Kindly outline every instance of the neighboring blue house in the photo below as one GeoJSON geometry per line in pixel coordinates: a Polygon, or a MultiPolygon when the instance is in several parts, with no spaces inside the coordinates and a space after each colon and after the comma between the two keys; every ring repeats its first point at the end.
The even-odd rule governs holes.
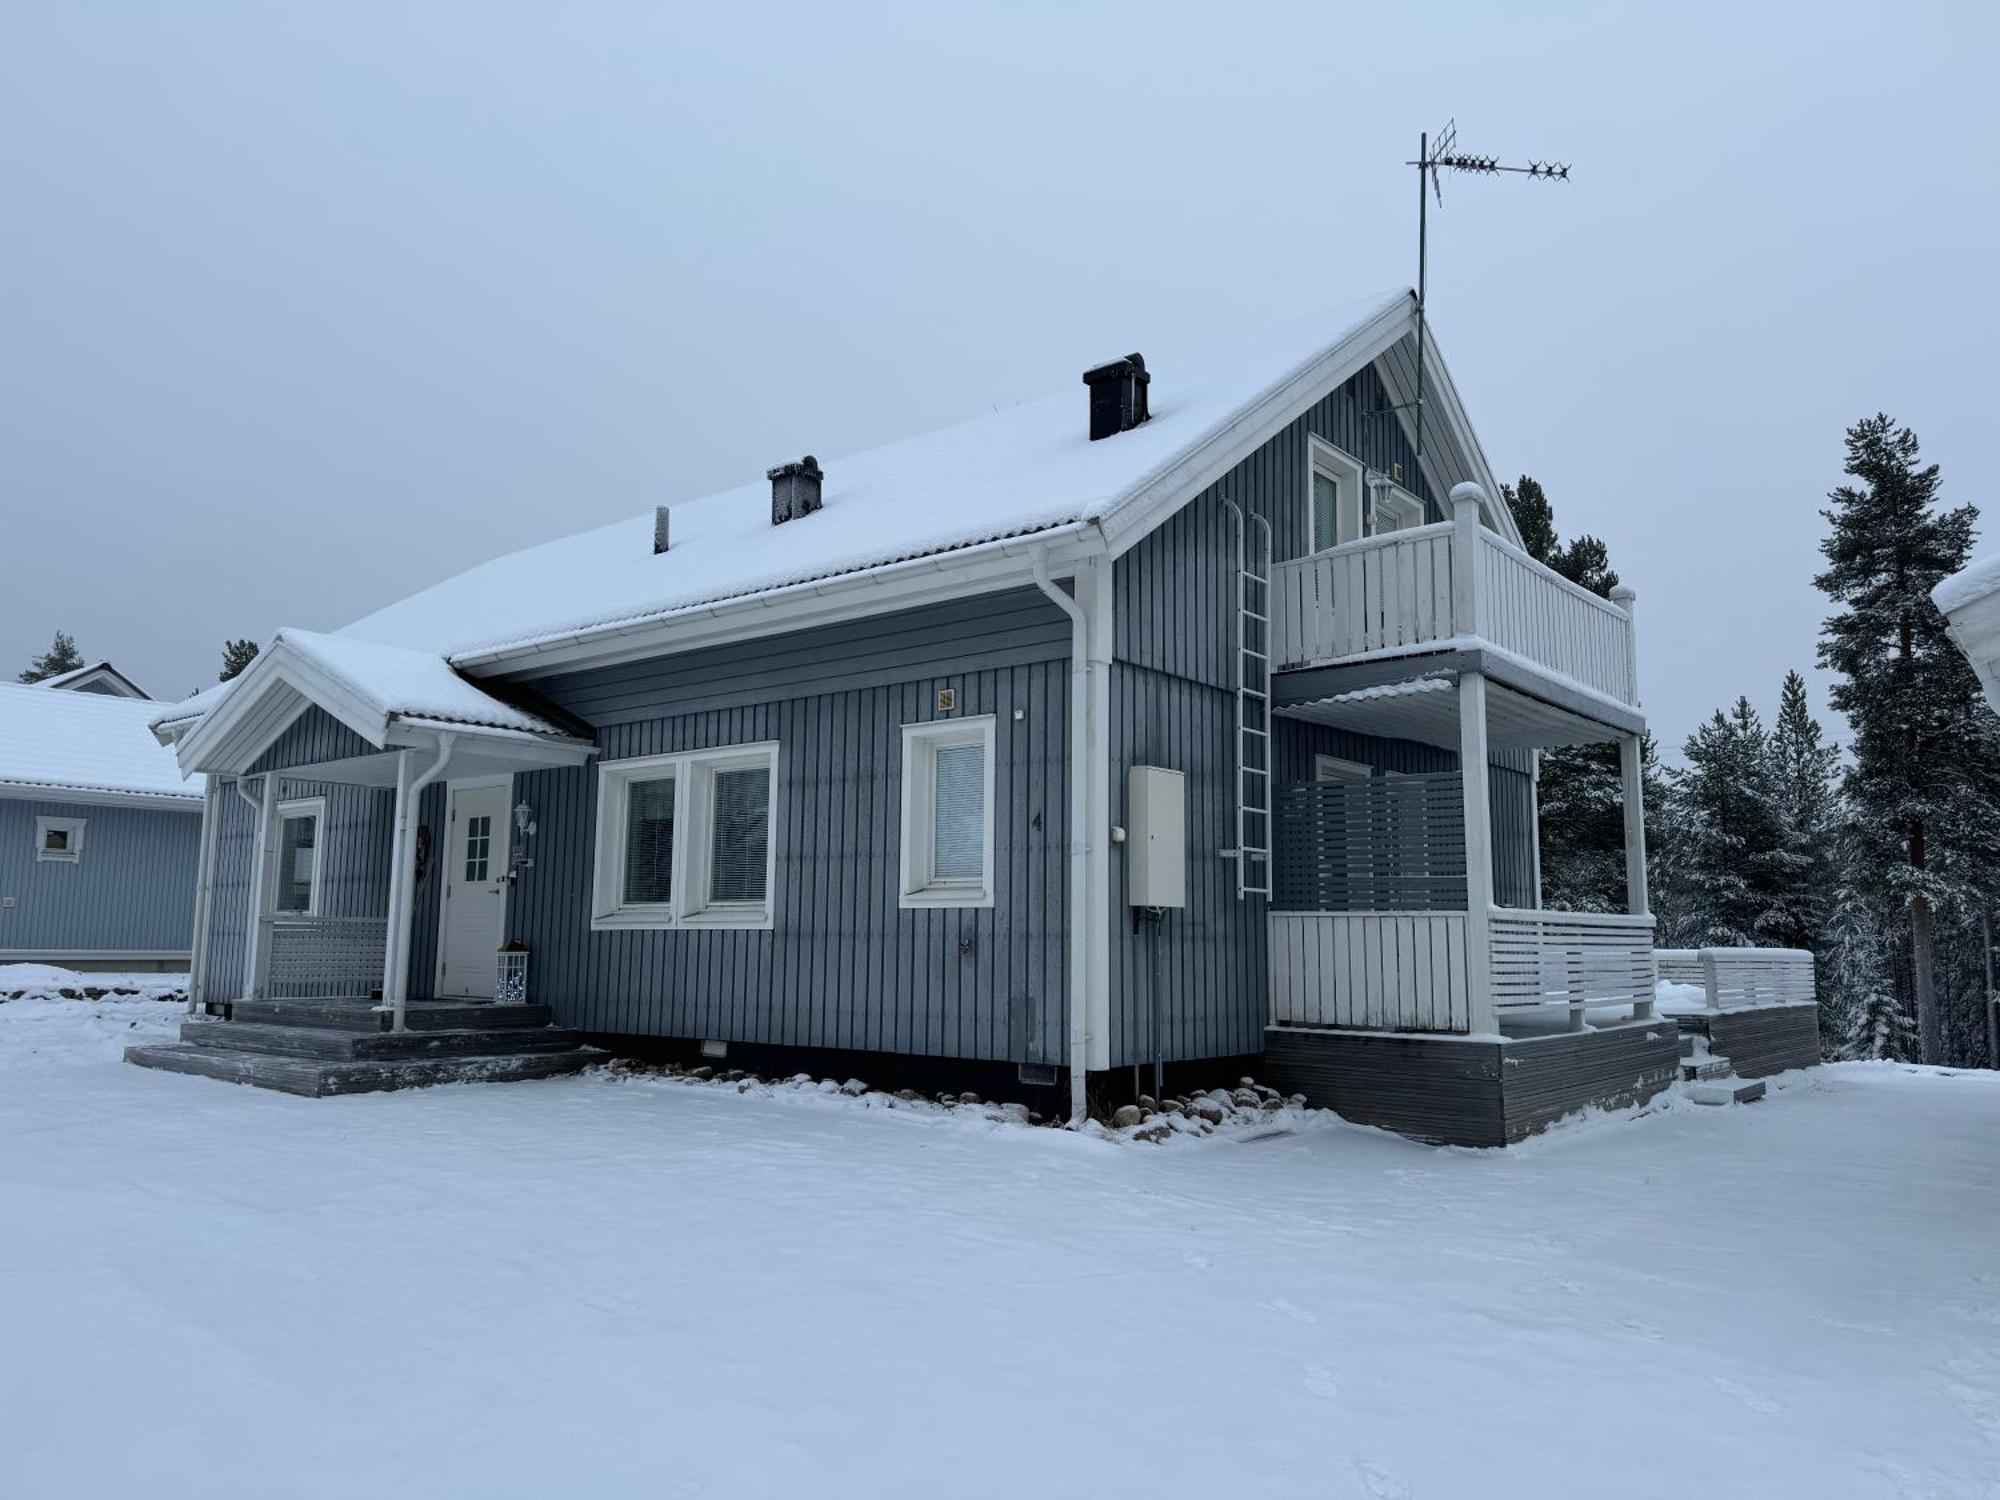
{"type": "Polygon", "coordinates": [[[184,767],[216,777],[194,982],[213,1019],[134,1060],[318,1093],[454,1075],[443,1054],[477,1055],[482,1077],[554,1071],[576,1037],[666,1039],[755,1064],[805,1053],[914,1057],[1083,1099],[1132,1092],[1161,1065],[1257,1066],[1317,1101],[1425,1138],[1499,1143],[1584,1104],[1644,1098],[1675,1076],[1680,1042],[1652,1013],[1632,595],[1598,599],[1527,557],[1435,342],[1426,342],[1425,452],[1413,448],[1417,324],[1412,296],[1397,292],[1210,360],[1137,355],[1091,368],[1067,394],[841,460],[784,462],[754,483],[494,560],[328,636],[285,631],[236,682],[160,715],[184,767]],[[1587,917],[1540,910],[1534,802],[1537,751],[1588,742],[1620,745],[1627,791],[1629,913],[1587,917]]]}
{"type": "Polygon", "coordinates": [[[162,709],[105,662],[31,685],[0,684],[0,964],[38,961],[82,970],[169,971],[188,967],[192,946],[194,898],[204,794],[202,777],[184,778],[173,756],[156,742],[147,725],[162,709]]]}

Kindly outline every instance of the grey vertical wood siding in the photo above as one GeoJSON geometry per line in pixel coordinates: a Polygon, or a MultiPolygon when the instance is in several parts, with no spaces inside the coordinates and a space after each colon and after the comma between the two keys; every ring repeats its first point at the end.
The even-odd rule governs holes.
{"type": "Polygon", "coordinates": [[[779,744],[771,930],[677,929],[594,931],[589,926],[598,773],[593,766],[519,775],[515,793],[536,809],[535,863],[515,887],[509,931],[530,945],[534,992],[562,1023],[599,1033],[708,1038],[1002,1061],[1059,1062],[1065,1057],[1067,618],[1035,590],[1010,592],[692,654],[537,680],[536,691],[597,728],[602,761],[771,740],[779,744]],[[953,720],[989,714],[995,719],[995,902],[989,909],[899,907],[902,725],[935,720],[938,689],[957,691],[953,720]]]}
{"type": "Polygon", "coordinates": [[[0,953],[190,951],[201,820],[198,802],[188,810],[0,799],[0,895],[12,898],[12,906],[0,906],[0,953]],[[38,860],[36,834],[38,817],[73,817],[87,820],[79,861],[38,860]]]}

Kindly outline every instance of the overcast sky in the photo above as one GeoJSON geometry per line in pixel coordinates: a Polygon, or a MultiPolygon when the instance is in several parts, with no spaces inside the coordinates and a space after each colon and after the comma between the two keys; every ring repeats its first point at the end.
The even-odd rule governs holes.
{"type": "Polygon", "coordinates": [[[103,6],[0,4],[0,662],[9,676],[60,627],[164,697],[212,681],[223,637],[337,626],[489,555],[729,485],[807,449],[825,458],[1071,386],[1103,351],[1268,324],[1413,279],[1415,138],[1454,115],[1467,149],[1574,161],[1571,184],[1451,180],[1431,243],[1434,324],[1496,471],[1541,478],[1565,532],[1598,532],[1640,597],[1644,699],[1664,743],[1740,692],[1770,712],[1785,669],[1810,666],[1824,602],[1809,582],[1846,424],[1882,408],[1915,426],[1954,499],[1986,502],[2000,336],[1993,74],[2000,36],[1993,6],[1662,7],[1648,19],[1591,5],[1344,6],[943,4],[839,16],[840,6],[103,6]]]}

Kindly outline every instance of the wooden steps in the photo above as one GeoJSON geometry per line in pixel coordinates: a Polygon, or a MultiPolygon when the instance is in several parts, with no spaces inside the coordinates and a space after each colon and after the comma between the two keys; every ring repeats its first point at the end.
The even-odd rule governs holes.
{"type": "Polygon", "coordinates": [[[1707,1105],[1721,1105],[1753,1102],[1766,1096],[1767,1086],[1763,1080],[1744,1080],[1731,1077],[1696,1082],[1690,1087],[1689,1096],[1695,1103],[1707,1105]]]}
{"type": "Polygon", "coordinates": [[[572,1073],[603,1060],[606,1054],[583,1046],[580,1032],[550,1025],[544,1006],[425,1001],[408,1005],[408,1030],[392,1032],[390,1015],[366,999],[239,1001],[228,1007],[231,1018],[183,1022],[179,1042],[129,1047],[124,1059],[135,1065],[240,1083],[311,1097],[390,1090],[450,1082],[521,1080],[572,1073]]]}

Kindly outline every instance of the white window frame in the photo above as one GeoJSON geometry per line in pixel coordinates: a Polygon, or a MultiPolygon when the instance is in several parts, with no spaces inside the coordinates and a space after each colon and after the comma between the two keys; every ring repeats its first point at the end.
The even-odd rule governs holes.
{"type": "Polygon", "coordinates": [[[322,909],[322,892],[327,846],[326,837],[326,799],[322,797],[283,800],[276,805],[271,826],[271,851],[267,861],[269,869],[264,896],[264,910],[273,917],[295,920],[320,916],[322,909]],[[279,911],[276,906],[282,863],[280,856],[283,846],[283,826],[286,819],[309,817],[314,819],[314,856],[307,908],[303,911],[279,911]]]}
{"type": "Polygon", "coordinates": [[[901,858],[900,907],[905,908],[981,908],[994,906],[995,828],[995,717],[985,715],[902,725],[901,858]],[[976,879],[937,879],[933,873],[936,754],[940,748],[975,743],[983,748],[984,777],[981,875],[976,879]]]}
{"type": "Polygon", "coordinates": [[[38,816],[36,820],[35,846],[37,862],[80,863],[88,819],[62,816],[38,816]],[[48,834],[55,830],[67,833],[67,849],[51,850],[46,847],[48,834]]]}
{"type": "Polygon", "coordinates": [[[1314,783],[1351,783],[1373,779],[1373,769],[1367,764],[1324,753],[1315,753],[1314,758],[1314,783]]]}
{"type": "Polygon", "coordinates": [[[1369,483],[1370,502],[1367,529],[1368,535],[1381,535],[1391,531],[1411,529],[1425,524],[1425,507],[1417,496],[1386,478],[1376,478],[1369,483]]]}
{"type": "Polygon", "coordinates": [[[593,931],[676,928],[713,929],[771,929],[774,924],[775,857],[780,836],[778,812],[779,746],[775,741],[600,762],[590,925],[593,931]],[[723,771],[762,767],[768,771],[767,806],[768,831],[763,899],[756,901],[709,901],[714,776],[723,771]],[[622,900],[629,788],[634,782],[670,776],[674,782],[674,844],[670,869],[671,897],[665,903],[629,903],[622,900]]]}
{"type": "Polygon", "coordinates": [[[1316,435],[1309,435],[1304,529],[1306,554],[1320,553],[1362,538],[1364,522],[1365,466],[1356,458],[1316,435]],[[1332,544],[1322,545],[1315,529],[1314,477],[1322,474],[1335,480],[1340,486],[1336,507],[1336,534],[1332,544]]]}

